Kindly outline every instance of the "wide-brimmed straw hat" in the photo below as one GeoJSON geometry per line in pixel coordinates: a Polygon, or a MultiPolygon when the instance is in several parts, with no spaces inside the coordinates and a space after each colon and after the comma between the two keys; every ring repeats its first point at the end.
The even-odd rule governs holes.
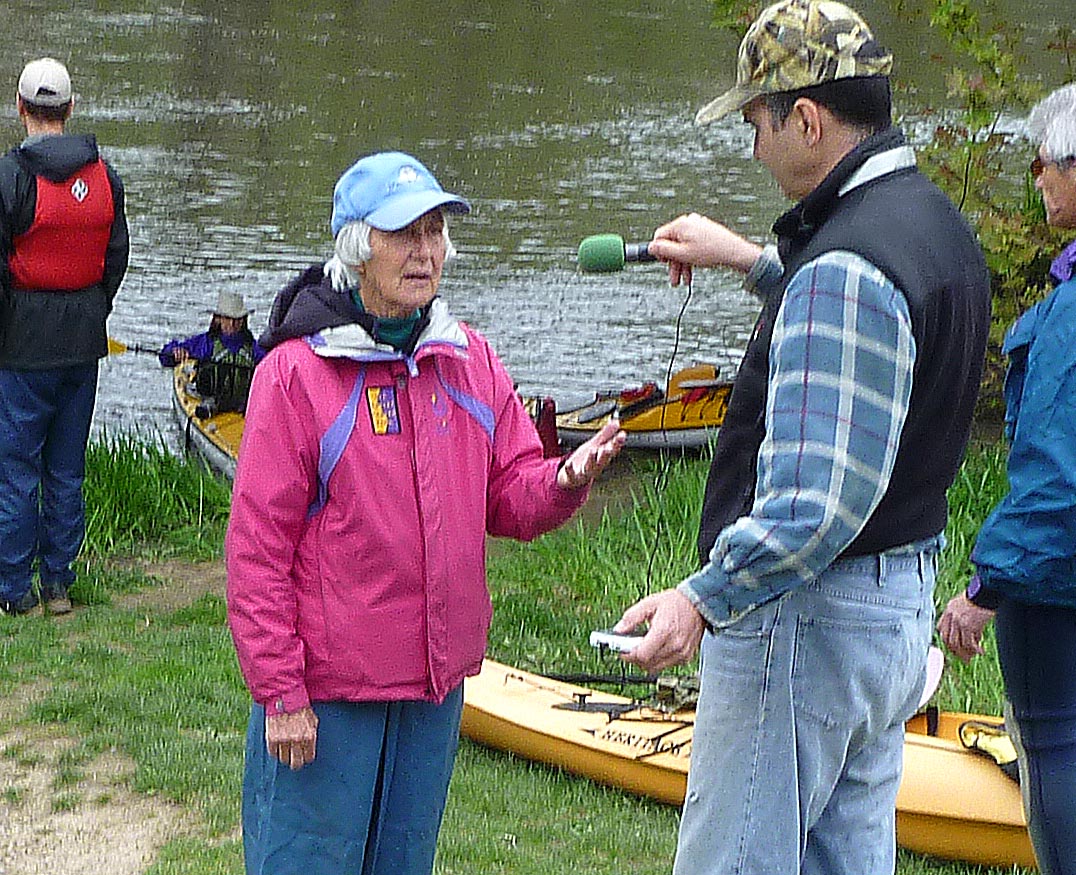
{"type": "Polygon", "coordinates": [[[239,319],[247,317],[255,311],[247,308],[243,297],[240,293],[228,291],[220,291],[216,307],[209,311],[213,314],[230,318],[239,319]]]}

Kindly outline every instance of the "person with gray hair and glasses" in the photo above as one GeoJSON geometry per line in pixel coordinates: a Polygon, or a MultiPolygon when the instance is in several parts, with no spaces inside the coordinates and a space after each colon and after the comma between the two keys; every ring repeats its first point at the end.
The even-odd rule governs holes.
{"type": "MultiPolygon", "coordinates": [[[[1017,749],[1025,810],[1040,872],[1044,875],[1076,874],[1076,625],[1076,243],[1074,239],[1051,264],[1050,278],[1055,287],[1048,296],[1021,316],[1007,333],[1002,347],[1010,361],[1005,383],[1008,492],[981,527],[971,558],[976,570],[965,592],[952,599],[937,624],[944,643],[965,662],[982,652],[981,637],[991,618],[995,620],[998,654],[1006,691],[1006,724],[1017,749]]],[[[1076,82],[1055,90],[1032,110],[1028,120],[1029,134],[1039,149],[1029,168],[1044,201],[1047,222],[1054,228],[1076,230],[1076,82]]]]}

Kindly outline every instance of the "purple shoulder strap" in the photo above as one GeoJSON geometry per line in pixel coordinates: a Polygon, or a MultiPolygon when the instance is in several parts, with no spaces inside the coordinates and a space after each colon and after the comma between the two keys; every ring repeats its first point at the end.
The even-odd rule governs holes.
{"type": "MultiPolygon", "coordinates": [[[[321,439],[319,449],[317,497],[307,510],[307,519],[311,518],[323,508],[328,498],[328,482],[336,465],[342,456],[355,426],[365,381],[365,366],[359,372],[354,386],[347,402],[321,439]]],[[[435,363],[438,379],[448,396],[478,422],[492,444],[495,434],[495,419],[492,409],[482,401],[454,387],[444,379],[439,366],[435,363]]]]}
{"type": "Polygon", "coordinates": [[[441,371],[440,365],[435,361],[435,368],[438,379],[447,395],[479,424],[492,444],[495,436],[495,419],[493,411],[489,406],[479,399],[453,386],[446,381],[441,371]]]}
{"type": "Polygon", "coordinates": [[[318,469],[317,497],[307,510],[307,519],[311,518],[323,508],[328,498],[328,482],[335,467],[342,456],[355,425],[365,380],[365,366],[359,370],[353,389],[345,405],[320,440],[320,447],[318,469]]]}

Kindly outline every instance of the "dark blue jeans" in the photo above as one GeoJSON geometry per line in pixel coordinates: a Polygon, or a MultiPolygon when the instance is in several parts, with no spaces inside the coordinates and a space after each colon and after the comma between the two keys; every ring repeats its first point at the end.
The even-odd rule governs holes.
{"type": "Polygon", "coordinates": [[[65,595],[75,576],[72,566],[84,538],[85,522],[82,488],[85,472],[85,453],[97,388],[97,362],[91,364],[40,370],[0,370],[0,601],[17,601],[30,590],[33,571],[36,566],[45,599],[65,595]]]}
{"type": "Polygon", "coordinates": [[[1076,609],[1024,604],[1007,600],[997,609],[996,626],[999,657],[1010,707],[1010,729],[1020,753],[1021,783],[1031,838],[1042,875],[1074,875],[1076,871],[1076,609]]]}
{"type": "Polygon", "coordinates": [[[312,705],[319,719],[315,761],[293,772],[266,752],[264,708],[254,704],[248,726],[243,789],[243,837],[247,875],[430,875],[457,747],[463,698],[461,685],[439,705],[423,702],[331,702],[312,705]]]}

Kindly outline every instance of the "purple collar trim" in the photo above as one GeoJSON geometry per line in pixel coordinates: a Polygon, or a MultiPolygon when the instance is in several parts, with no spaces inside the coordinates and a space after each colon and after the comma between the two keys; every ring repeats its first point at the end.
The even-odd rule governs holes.
{"type": "Polygon", "coordinates": [[[1058,280],[1058,282],[1065,282],[1073,278],[1076,273],[1076,240],[1073,240],[1052,263],[1050,271],[1051,276],[1058,280]]]}

